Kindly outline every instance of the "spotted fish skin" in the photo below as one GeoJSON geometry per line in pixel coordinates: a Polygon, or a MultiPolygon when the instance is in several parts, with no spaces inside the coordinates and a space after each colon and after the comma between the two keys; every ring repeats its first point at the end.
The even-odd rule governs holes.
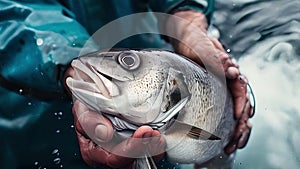
{"type": "MultiPolygon", "coordinates": [[[[221,140],[215,139],[196,139],[190,136],[190,132],[178,132],[176,125],[180,126],[181,125],[176,123],[172,126],[177,130],[172,131],[172,127],[166,134],[168,158],[175,162],[184,163],[202,163],[223,152],[223,149],[229,141],[231,134],[234,130],[235,122],[233,115],[233,106],[232,97],[224,83],[221,83],[219,79],[208,73],[203,69],[194,63],[179,56],[173,56],[176,54],[170,54],[170,61],[172,58],[184,76],[184,81],[188,89],[190,99],[179,114],[177,120],[192,125],[209,132],[221,138],[221,140]]],[[[210,134],[207,138],[211,137],[210,134]]]]}
{"type": "Polygon", "coordinates": [[[130,51],[96,52],[80,57],[72,62],[72,66],[74,70],[79,72],[77,78],[73,78],[67,79],[67,84],[76,98],[86,104],[90,109],[101,112],[109,118],[117,129],[120,135],[124,135],[123,130],[134,130],[143,125],[147,125],[159,130],[164,135],[167,145],[166,154],[171,161],[182,163],[202,163],[214,157],[223,152],[223,148],[228,142],[235,125],[235,121],[233,115],[233,105],[232,98],[226,86],[226,83],[217,78],[190,60],[171,52],[158,50],[144,51],[128,50],[130,51]]]}

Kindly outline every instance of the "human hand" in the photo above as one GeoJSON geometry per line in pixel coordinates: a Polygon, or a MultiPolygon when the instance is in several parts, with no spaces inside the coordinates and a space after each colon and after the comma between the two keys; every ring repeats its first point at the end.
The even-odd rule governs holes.
{"type": "Polygon", "coordinates": [[[72,111],[74,118],[74,122],[81,153],[83,160],[89,165],[93,167],[107,166],[111,168],[134,168],[134,162],[136,159],[136,157],[143,157],[147,150],[151,155],[155,155],[153,160],[158,161],[163,158],[166,143],[165,142],[164,137],[160,135],[159,131],[153,129],[148,126],[141,126],[133,133],[132,137],[126,140],[120,142],[116,142],[113,138],[114,134],[114,130],[110,121],[99,113],[90,110],[83,104],[77,100],[74,103],[72,111]]]}
{"type": "MultiPolygon", "coordinates": [[[[134,163],[137,157],[143,157],[145,153],[152,155],[154,155],[154,160],[158,161],[163,158],[165,150],[166,143],[164,138],[159,131],[153,129],[148,126],[142,126],[137,129],[129,139],[121,141],[116,140],[114,136],[115,132],[111,122],[101,114],[90,110],[84,104],[77,100],[73,104],[72,112],[74,117],[74,122],[82,158],[89,165],[94,167],[105,166],[112,168],[125,168],[127,169],[134,168],[134,163]]],[[[76,78],[75,71],[71,67],[65,72],[64,81],[68,77],[76,78]]],[[[71,93],[66,84],[64,82],[64,85],[71,96],[71,93]]]]}
{"type": "Polygon", "coordinates": [[[234,114],[237,121],[237,125],[232,137],[232,138],[224,150],[228,154],[233,153],[236,149],[245,147],[250,135],[252,126],[247,120],[254,115],[254,109],[250,102],[249,95],[247,91],[247,80],[245,76],[241,75],[238,66],[235,62],[225,51],[221,44],[217,39],[209,37],[206,32],[207,26],[207,22],[205,16],[201,13],[194,11],[179,11],[173,15],[186,20],[184,21],[172,18],[166,23],[166,30],[174,37],[169,39],[176,52],[193,60],[203,67],[209,72],[220,78],[224,77],[224,81],[227,82],[228,87],[233,97],[234,105],[234,114]]]}

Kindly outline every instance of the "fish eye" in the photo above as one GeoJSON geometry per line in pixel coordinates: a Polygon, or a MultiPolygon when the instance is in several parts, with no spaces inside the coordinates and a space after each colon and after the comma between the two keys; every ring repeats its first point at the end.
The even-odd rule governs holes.
{"type": "Polygon", "coordinates": [[[140,59],[139,56],[131,52],[123,52],[125,53],[121,53],[117,56],[117,60],[120,65],[124,68],[129,70],[133,70],[139,67],[140,63],[140,59]]]}

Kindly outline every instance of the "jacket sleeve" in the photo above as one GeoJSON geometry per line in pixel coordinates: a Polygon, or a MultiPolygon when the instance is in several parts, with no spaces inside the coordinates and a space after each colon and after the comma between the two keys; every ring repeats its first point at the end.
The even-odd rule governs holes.
{"type": "MultiPolygon", "coordinates": [[[[71,60],[76,57],[82,52],[82,48],[89,37],[88,33],[79,23],[75,21],[72,13],[54,0],[8,1],[5,0],[0,2],[0,86],[19,93],[36,97],[46,97],[43,99],[49,99],[64,94],[63,88],[61,82],[61,78],[64,70],[71,60]]],[[[89,51],[97,48],[91,45],[89,51]]]]}
{"type": "Polygon", "coordinates": [[[173,13],[177,11],[184,10],[195,10],[204,13],[207,18],[208,22],[210,22],[214,9],[214,0],[150,0],[149,4],[151,8],[154,12],[158,12],[169,13],[169,14],[173,13]]]}

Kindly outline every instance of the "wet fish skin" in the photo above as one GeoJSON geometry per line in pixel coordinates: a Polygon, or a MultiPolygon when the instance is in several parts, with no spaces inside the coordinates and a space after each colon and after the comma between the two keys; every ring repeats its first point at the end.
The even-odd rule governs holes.
{"type": "Polygon", "coordinates": [[[73,69],[79,71],[77,79],[71,78],[67,79],[67,83],[75,97],[87,105],[90,109],[101,112],[109,117],[122,136],[122,129],[129,129],[134,130],[142,125],[148,125],[161,131],[164,135],[166,140],[167,146],[166,150],[168,158],[172,161],[180,163],[202,163],[214,157],[223,151],[223,148],[228,142],[235,125],[235,121],[233,117],[233,104],[232,99],[224,83],[223,83],[193,62],[172,52],[154,50],[150,51],[140,51],[130,50],[128,51],[102,52],[92,53],[79,58],[72,62],[73,69]],[[209,140],[193,138],[189,134],[190,128],[186,128],[182,127],[181,123],[185,123],[191,126],[202,129],[217,136],[222,139],[209,140]],[[130,59],[131,54],[136,58],[134,68],[130,69],[123,65],[122,61],[132,63],[130,59]],[[128,55],[127,61],[119,57],[128,55]],[[82,78],[82,76],[89,76],[88,80],[82,78]]]}

